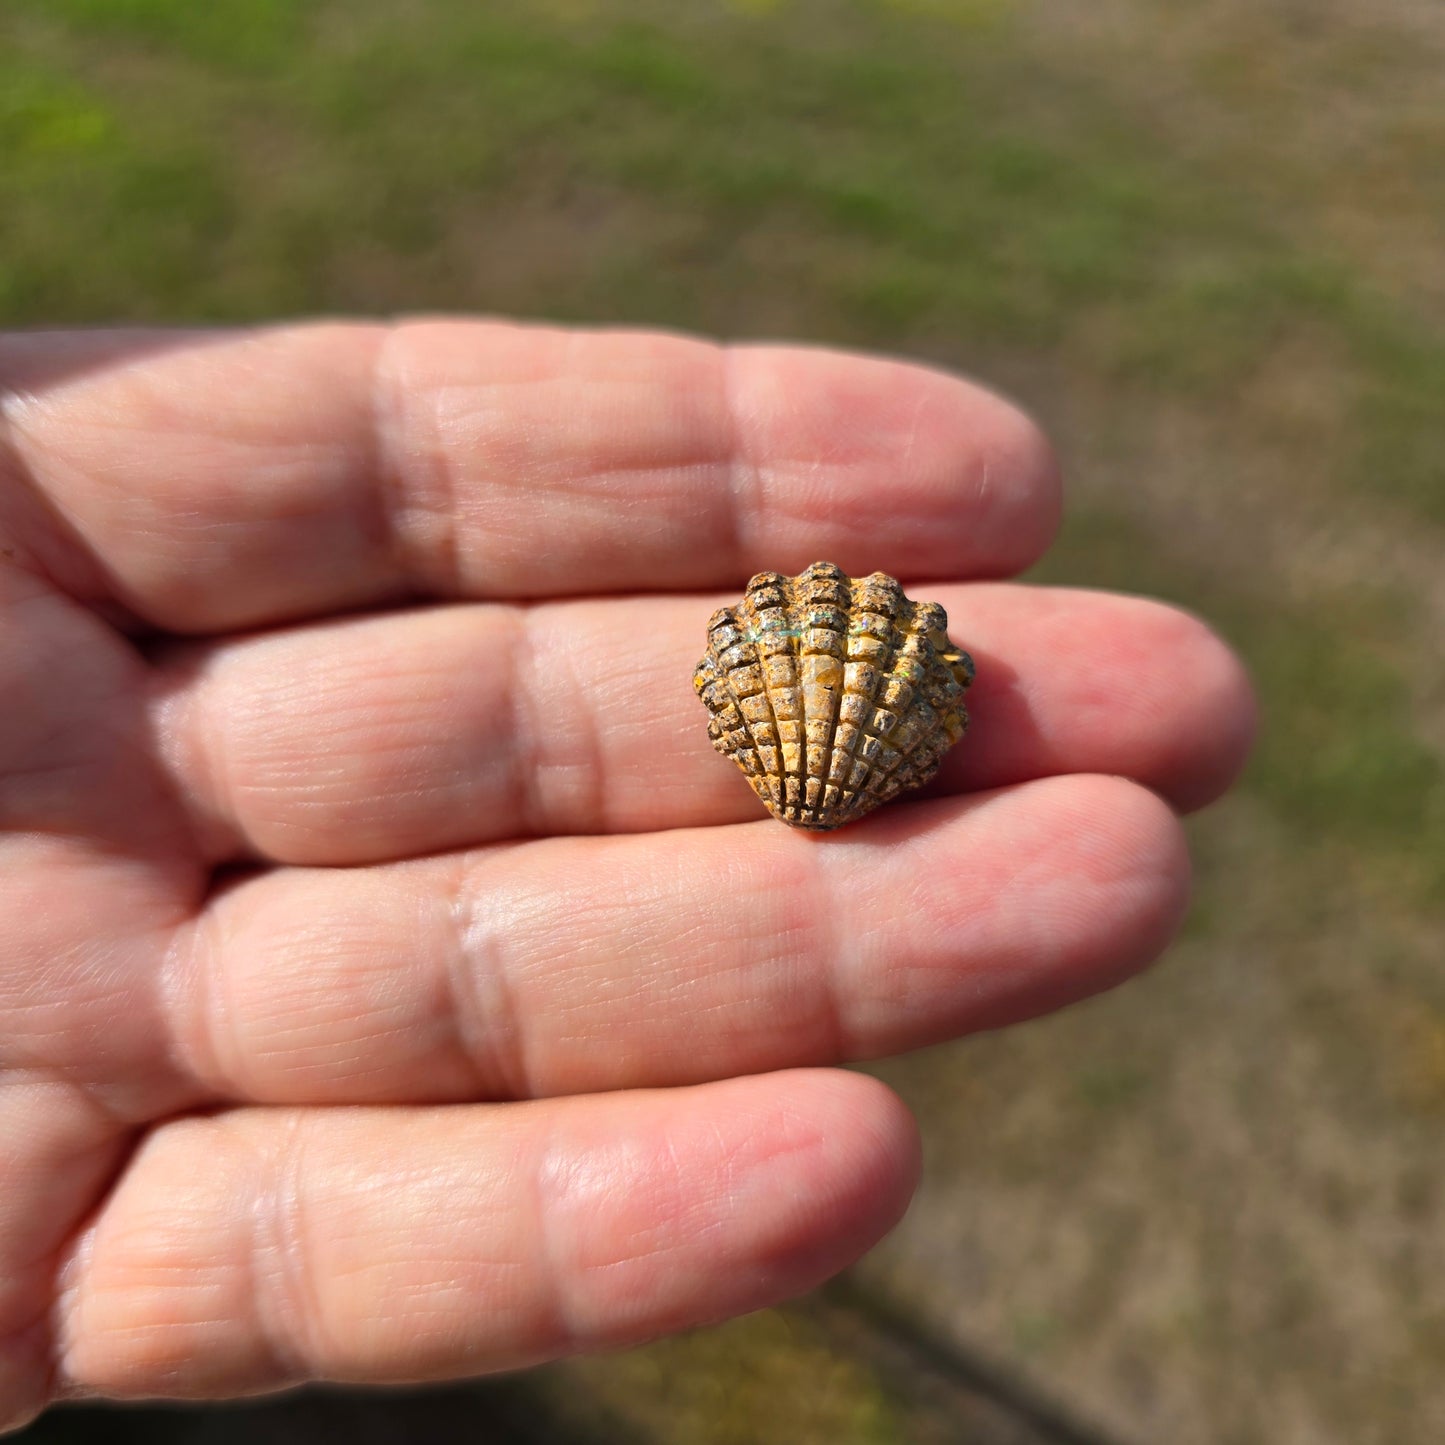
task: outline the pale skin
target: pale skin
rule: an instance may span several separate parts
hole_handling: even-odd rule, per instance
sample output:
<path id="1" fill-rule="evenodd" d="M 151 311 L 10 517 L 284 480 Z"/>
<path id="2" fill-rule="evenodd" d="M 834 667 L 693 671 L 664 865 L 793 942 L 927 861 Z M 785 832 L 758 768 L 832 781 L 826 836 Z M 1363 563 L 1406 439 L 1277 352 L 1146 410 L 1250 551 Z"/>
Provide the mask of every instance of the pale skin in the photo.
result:
<path id="1" fill-rule="evenodd" d="M 623 1344 L 767 1305 L 807 1289 L 860 1256 L 900 1218 L 919 1174 L 919 1140 L 905 1108 L 877 1081 L 833 1068 L 1037 1015 L 1117 982 L 1161 953 L 1185 911 L 1188 864 L 1177 815 L 1221 794 L 1247 754 L 1254 710 L 1241 667 L 1201 622 L 1144 600 L 999 582 L 1045 550 L 1059 517 L 1058 473 L 1039 431 L 1009 404 L 958 378 L 898 362 L 810 350 L 452 320 L 311 326 L 238 333 L 35 335 L 0 339 L 0 1425 L 15 1428 L 53 1400 L 81 1396 L 224 1398 L 314 1379 L 391 1382 L 452 1378 Z M 711 750 L 691 680 L 709 614 L 759 569 L 797 570 L 818 559 L 903 577 L 912 595 L 942 602 L 978 665 L 973 728 L 929 791 L 832 836 L 797 833 L 766 817 L 739 773 Z"/>

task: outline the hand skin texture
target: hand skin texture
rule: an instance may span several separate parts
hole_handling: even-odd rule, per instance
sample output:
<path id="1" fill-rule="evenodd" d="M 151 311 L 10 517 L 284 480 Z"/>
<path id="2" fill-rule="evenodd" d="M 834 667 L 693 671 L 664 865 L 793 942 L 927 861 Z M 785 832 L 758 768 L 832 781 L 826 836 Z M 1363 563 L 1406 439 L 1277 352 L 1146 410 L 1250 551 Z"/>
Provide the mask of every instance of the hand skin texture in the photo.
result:
<path id="1" fill-rule="evenodd" d="M 317 1378 L 363 1382 L 442 1380 L 631 1342 L 760 1307 L 808 1289 L 861 1255 L 901 1217 L 919 1172 L 919 1143 L 906 1109 L 877 1081 L 832 1067 L 1035 1016 L 1118 982 L 1161 953 L 1185 910 L 1189 866 L 1175 812 L 1208 803 L 1231 782 L 1249 748 L 1254 706 L 1240 665 L 1200 622 L 1147 600 L 997 582 L 1040 556 L 1057 526 L 1060 485 L 1047 443 L 1015 408 L 965 381 L 909 364 L 818 350 L 448 320 L 215 332 L 14 335 L 0 342 L 0 1423 L 12 1429 L 57 1398 L 230 1396 Z M 834 835 L 807 835 L 767 819 L 737 770 L 712 752 L 690 678 L 710 613 L 759 569 L 797 570 L 817 559 L 899 575 L 915 596 L 941 600 L 978 666 L 973 729 L 930 790 Z"/>

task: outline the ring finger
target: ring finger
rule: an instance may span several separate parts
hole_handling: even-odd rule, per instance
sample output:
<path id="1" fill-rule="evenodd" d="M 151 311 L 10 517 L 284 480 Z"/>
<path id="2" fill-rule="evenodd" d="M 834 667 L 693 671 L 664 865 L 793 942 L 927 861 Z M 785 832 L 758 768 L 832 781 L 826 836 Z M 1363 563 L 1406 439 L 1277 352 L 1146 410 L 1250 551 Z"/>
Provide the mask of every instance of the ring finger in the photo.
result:
<path id="1" fill-rule="evenodd" d="M 680 1083 L 893 1053 L 1046 1011 L 1117 981 L 1161 951 L 1181 917 L 1189 870 L 1177 820 L 1156 795 L 1118 778 L 1068 776 L 978 795 L 897 805 L 866 826 L 819 838 L 764 822 L 616 838 L 557 838 L 362 869 L 272 869 L 221 893 L 171 950 L 167 988 L 174 1050 L 209 1095 L 260 1103 L 418 1102 L 539 1096 Z"/>

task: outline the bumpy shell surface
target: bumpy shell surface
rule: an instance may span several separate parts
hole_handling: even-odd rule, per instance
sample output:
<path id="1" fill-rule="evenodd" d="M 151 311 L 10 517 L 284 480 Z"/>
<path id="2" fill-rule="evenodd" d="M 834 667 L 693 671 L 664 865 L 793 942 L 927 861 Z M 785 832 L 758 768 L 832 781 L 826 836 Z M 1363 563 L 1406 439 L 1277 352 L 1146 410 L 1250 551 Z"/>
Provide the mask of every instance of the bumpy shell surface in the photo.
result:
<path id="1" fill-rule="evenodd" d="M 708 624 L 708 649 L 694 673 L 694 685 L 709 713 L 708 732 L 717 751 L 734 760 L 769 811 L 784 822 L 807 829 L 830 830 L 856 820 L 893 796 L 926 783 L 968 724 L 962 696 L 974 676 L 972 659 L 947 639 L 947 615 L 940 605 L 909 600 L 896 580 L 880 572 L 854 581 L 831 563 L 817 562 L 793 579 L 770 571 L 751 578 L 742 604 L 717 611 Z"/>

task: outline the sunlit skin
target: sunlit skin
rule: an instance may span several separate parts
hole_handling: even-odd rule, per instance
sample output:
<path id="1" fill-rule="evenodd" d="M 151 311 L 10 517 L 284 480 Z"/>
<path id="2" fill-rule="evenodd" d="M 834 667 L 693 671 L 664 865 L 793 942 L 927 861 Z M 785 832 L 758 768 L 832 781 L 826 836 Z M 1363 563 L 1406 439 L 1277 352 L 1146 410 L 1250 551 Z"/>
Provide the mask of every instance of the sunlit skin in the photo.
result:
<path id="1" fill-rule="evenodd" d="M 393 1383 L 479 1373 L 625 1343 L 759 1307 L 806 1290 L 858 1257 L 898 1220 L 919 1175 L 919 1142 L 904 1106 L 878 1082 L 834 1067 L 1037 1015 L 1120 981 L 1162 952 L 1186 909 L 1188 862 L 1176 815 L 1223 792 L 1247 754 L 1254 709 L 1240 666 L 1201 622 L 1143 600 L 998 582 L 1040 556 L 1058 524 L 1060 483 L 1048 445 L 1017 409 L 966 381 L 899 362 L 797 348 L 716 346 L 680 337 L 430 321 L 224 333 L 13 336 L 0 349 L 0 1420 L 10 1427 L 72 1395 L 226 1397 L 316 1378 Z M 944 607 L 978 667 L 970 732 L 927 793 L 832 835 L 797 833 L 766 817 L 739 772 L 711 750 L 691 678 L 709 615 L 759 569 L 795 571 L 822 557 L 858 574 L 883 569 Z"/>

